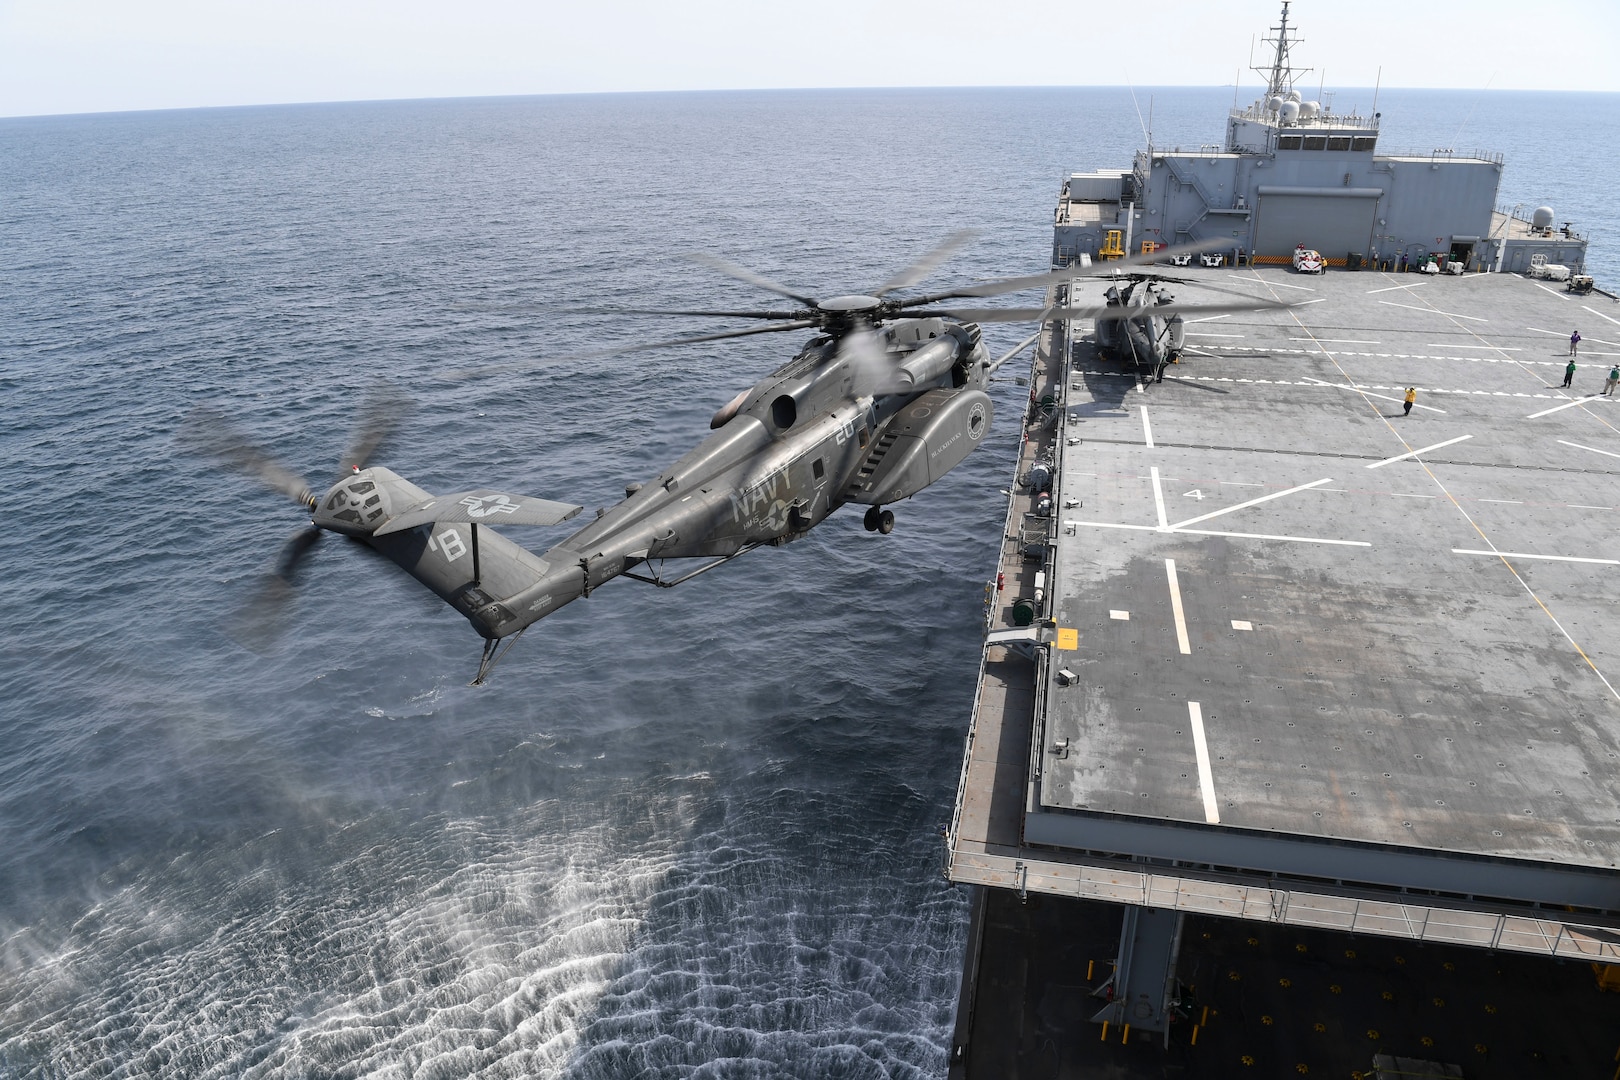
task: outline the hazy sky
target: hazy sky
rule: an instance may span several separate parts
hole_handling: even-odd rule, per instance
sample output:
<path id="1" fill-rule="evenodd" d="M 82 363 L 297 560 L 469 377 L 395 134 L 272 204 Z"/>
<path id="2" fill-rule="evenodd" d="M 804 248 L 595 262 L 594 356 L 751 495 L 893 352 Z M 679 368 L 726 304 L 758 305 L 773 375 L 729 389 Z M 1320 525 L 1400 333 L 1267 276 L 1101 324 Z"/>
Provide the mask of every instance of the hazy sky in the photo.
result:
<path id="1" fill-rule="evenodd" d="M 1279 0 L 1145 0 L 1134 7 L 1095 0 L 804 0 L 793 4 L 760 0 L 23 0 L 0 0 L 0 116 L 264 103 L 667 89 L 983 85 L 1230 85 L 1242 67 L 1246 87 L 1259 84 L 1248 68 L 1251 46 L 1278 21 Z M 1301 29 L 1295 64 L 1315 69 L 1301 84 L 1364 88 L 1380 77 L 1384 86 L 1620 91 L 1620 2 L 1600 0 L 1295 0 L 1290 20 Z"/>

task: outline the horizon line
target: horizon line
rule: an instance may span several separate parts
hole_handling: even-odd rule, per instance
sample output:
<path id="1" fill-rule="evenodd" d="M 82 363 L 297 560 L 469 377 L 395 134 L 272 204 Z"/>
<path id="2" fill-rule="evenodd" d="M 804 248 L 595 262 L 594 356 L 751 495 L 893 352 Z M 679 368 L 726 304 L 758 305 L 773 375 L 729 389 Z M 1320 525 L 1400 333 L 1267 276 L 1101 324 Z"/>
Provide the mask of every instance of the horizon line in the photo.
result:
<path id="1" fill-rule="evenodd" d="M 833 92 L 897 92 L 1117 90 L 1132 92 L 1167 90 L 1232 90 L 1233 84 L 1188 84 L 1145 85 L 1123 84 L 1031 84 L 881 85 L 675 88 L 615 90 L 563 90 L 485 94 L 476 93 L 394 97 L 371 97 L 253 101 L 190 105 L 145 106 L 34 113 L 0 112 L 0 120 L 19 120 L 120 115 L 142 113 L 311 106 L 507 100 L 559 97 L 576 97 Z M 1364 91 L 1376 93 L 1414 90 L 1464 94 L 1620 95 L 1620 90 L 1423 86 L 1345 86 L 1321 92 L 1323 96 Z M 1240 95 L 1244 88 L 1240 82 L 1234 90 Z M 1265 88 L 1257 83 L 1251 88 L 1259 92 Z"/>

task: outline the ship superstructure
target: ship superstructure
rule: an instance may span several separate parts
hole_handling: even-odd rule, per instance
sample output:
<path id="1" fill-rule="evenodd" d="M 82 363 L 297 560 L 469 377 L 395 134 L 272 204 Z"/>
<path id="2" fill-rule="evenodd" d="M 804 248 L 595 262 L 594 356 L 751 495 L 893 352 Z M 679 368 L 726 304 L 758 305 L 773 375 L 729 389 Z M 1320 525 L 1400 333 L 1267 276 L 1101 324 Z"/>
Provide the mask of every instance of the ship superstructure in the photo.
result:
<path id="1" fill-rule="evenodd" d="M 1503 159 L 1499 153 L 1442 148 L 1394 151 L 1380 147 L 1380 115 L 1336 114 L 1328 104 L 1305 98 L 1295 86 L 1303 72 L 1292 67 L 1293 32 L 1286 2 L 1280 23 L 1273 30 L 1271 67 L 1258 70 L 1268 84 L 1254 104 L 1229 111 L 1224 140 L 1193 149 L 1152 147 L 1138 153 L 1130 168 L 1073 174 L 1066 180 L 1056 209 L 1054 253 L 1060 264 L 1094 261 L 1197 241 L 1229 239 L 1230 247 L 1211 254 L 1229 265 L 1284 265 L 1298 245 L 1321 251 L 1330 267 L 1420 268 L 1432 255 L 1440 268 L 1455 264 L 1459 271 L 1527 271 L 1535 259 L 1581 272 L 1587 242 L 1566 223 L 1558 227 L 1550 207 L 1531 212 L 1495 209 Z"/>

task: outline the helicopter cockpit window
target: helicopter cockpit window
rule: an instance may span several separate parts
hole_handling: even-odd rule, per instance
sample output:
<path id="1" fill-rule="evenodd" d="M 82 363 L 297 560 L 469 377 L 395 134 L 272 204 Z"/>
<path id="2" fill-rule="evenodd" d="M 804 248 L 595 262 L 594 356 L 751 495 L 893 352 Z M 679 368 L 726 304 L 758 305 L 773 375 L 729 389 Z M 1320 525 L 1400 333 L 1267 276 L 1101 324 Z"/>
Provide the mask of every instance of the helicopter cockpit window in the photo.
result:
<path id="1" fill-rule="evenodd" d="M 813 461 L 812 470 L 814 478 L 818 481 L 824 478 L 825 470 L 824 464 L 822 459 L 818 458 Z"/>

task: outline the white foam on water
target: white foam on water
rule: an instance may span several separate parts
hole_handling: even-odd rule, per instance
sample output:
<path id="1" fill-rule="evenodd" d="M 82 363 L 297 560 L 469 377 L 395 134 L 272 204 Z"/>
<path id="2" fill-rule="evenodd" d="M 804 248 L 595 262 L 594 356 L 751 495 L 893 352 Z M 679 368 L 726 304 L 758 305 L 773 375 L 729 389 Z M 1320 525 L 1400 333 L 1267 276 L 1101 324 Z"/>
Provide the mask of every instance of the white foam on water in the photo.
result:
<path id="1" fill-rule="evenodd" d="M 652 898 L 676 859 L 671 844 L 626 842 L 623 831 L 597 823 L 547 833 L 524 827 L 572 816 L 554 802 L 530 807 L 516 827 L 494 830 L 479 820 L 431 822 L 468 849 L 466 862 L 446 868 L 427 864 L 443 851 L 420 842 L 406 849 L 368 846 L 299 889 L 281 887 L 273 905 L 243 906 L 227 886 L 211 897 L 203 881 L 185 889 L 161 875 L 142 876 L 57 935 L 55 947 L 40 945 L 53 931 L 22 927 L 8 934 L 0 951 L 8 981 L 0 999 L 0 1062 L 64 1078 L 102 1076 L 119 1069 L 135 1075 L 202 1077 L 352 1075 L 417 1077 L 548 1076 L 563 1072 L 601 995 L 615 978 Z M 679 808 L 660 807 L 666 820 L 679 821 Z"/>

